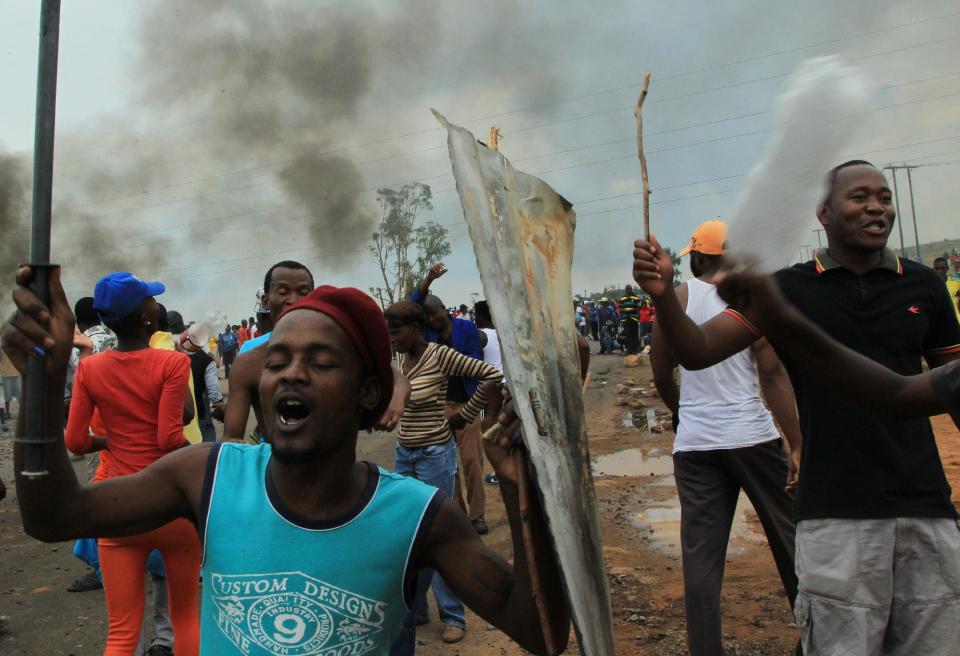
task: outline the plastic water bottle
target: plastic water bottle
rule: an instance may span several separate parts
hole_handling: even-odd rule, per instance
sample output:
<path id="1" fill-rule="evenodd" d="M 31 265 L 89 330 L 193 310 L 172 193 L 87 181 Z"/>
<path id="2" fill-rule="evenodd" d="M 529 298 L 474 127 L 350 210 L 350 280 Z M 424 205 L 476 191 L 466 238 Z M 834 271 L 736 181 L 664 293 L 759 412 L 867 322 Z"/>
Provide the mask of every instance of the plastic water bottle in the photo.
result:
<path id="1" fill-rule="evenodd" d="M 200 350 L 206 345 L 211 337 L 218 334 L 227 324 L 227 320 L 226 316 L 222 311 L 214 309 L 208 312 L 200 321 L 193 324 L 180 336 L 180 343 L 184 350 L 190 353 Z"/>

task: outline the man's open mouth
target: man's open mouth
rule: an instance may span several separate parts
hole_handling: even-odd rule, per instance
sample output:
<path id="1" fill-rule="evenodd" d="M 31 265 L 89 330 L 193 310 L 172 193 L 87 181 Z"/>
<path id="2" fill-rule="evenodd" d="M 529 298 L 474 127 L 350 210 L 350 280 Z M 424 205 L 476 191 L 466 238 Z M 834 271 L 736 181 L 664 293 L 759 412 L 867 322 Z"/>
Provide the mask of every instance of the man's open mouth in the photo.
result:
<path id="1" fill-rule="evenodd" d="M 277 401 L 275 406 L 278 423 L 282 426 L 288 427 L 295 426 L 305 421 L 310 416 L 310 410 L 306 404 L 302 399 L 296 397 L 288 396 Z"/>
<path id="2" fill-rule="evenodd" d="M 863 224 L 862 228 L 870 234 L 881 235 L 886 234 L 888 227 L 885 221 L 878 220 L 874 220 Z"/>

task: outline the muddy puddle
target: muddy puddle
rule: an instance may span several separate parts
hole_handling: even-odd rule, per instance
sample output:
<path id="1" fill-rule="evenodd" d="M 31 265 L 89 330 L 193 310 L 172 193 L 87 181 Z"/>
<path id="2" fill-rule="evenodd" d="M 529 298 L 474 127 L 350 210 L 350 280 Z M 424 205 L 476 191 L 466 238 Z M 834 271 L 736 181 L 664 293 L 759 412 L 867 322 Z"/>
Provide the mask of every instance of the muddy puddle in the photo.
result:
<path id="1" fill-rule="evenodd" d="M 672 457 L 668 451 L 656 448 L 630 448 L 592 459 L 593 476 L 598 477 L 644 477 L 650 479 L 642 485 L 667 486 L 673 488 L 667 499 L 657 500 L 653 505 L 631 513 L 629 519 L 641 534 L 654 548 L 672 555 L 680 555 L 680 530 L 681 510 L 674 483 Z M 745 494 L 741 492 L 734 519 L 728 549 L 728 555 L 740 555 L 749 545 L 765 545 L 766 541 L 752 506 Z"/>
<path id="2" fill-rule="evenodd" d="M 594 476 L 600 477 L 609 476 L 627 476 L 638 477 L 671 475 L 673 471 L 672 458 L 670 454 L 659 449 L 653 448 L 632 448 L 605 455 L 592 458 L 592 468 Z"/>
<path id="3" fill-rule="evenodd" d="M 681 510 L 678 497 L 672 497 L 652 507 L 646 508 L 632 515 L 631 522 L 651 544 L 654 548 L 672 555 L 680 555 L 680 530 Z M 766 545 L 766 540 L 752 507 L 745 495 L 741 492 L 731 530 L 727 553 L 731 555 L 740 555 L 749 545 Z"/>
<path id="4" fill-rule="evenodd" d="M 625 428 L 640 432 L 653 433 L 662 433 L 669 425 L 671 413 L 663 411 L 657 411 L 655 408 L 649 407 L 632 410 L 624 413 L 621 418 L 620 425 Z"/>

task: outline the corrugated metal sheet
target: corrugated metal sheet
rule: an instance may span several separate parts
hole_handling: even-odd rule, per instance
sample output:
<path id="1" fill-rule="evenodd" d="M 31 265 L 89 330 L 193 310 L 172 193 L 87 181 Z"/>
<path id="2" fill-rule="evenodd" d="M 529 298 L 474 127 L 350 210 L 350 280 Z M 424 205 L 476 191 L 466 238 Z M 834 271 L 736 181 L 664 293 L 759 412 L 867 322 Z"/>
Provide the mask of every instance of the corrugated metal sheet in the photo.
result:
<path id="1" fill-rule="evenodd" d="M 609 656 L 613 651 L 610 602 L 603 557 L 596 498 L 590 468 L 572 302 L 571 268 L 574 243 L 575 214 L 570 203 L 539 179 L 516 170 L 504 156 L 480 143 L 474 135 L 433 112 L 446 129 L 454 175 L 487 298 L 500 337 L 505 374 L 524 428 L 524 438 L 535 470 L 550 529 L 562 570 L 582 653 L 588 656 Z"/>

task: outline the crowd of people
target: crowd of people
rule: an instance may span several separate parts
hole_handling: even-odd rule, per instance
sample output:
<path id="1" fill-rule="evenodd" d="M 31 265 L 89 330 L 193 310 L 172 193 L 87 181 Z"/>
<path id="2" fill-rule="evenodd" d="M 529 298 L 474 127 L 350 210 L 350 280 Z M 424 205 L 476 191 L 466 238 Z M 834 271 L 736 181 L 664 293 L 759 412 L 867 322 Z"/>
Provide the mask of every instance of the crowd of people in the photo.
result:
<path id="1" fill-rule="evenodd" d="M 649 353 L 655 316 L 655 308 L 648 297 L 642 297 L 635 294 L 631 285 L 626 285 L 622 297 L 612 300 L 606 296 L 601 296 L 597 299 L 574 299 L 573 304 L 575 321 L 579 332 L 586 339 L 599 342 L 599 354 L 609 354 L 617 350 L 626 355 L 634 355 L 640 352 Z"/>
<path id="2" fill-rule="evenodd" d="M 535 654 L 569 640 L 570 613 L 537 494 L 520 509 L 516 432 L 488 441 L 480 436 L 495 424 L 514 425 L 500 340 L 487 302 L 450 308 L 431 289 L 447 268 L 436 263 L 406 298 L 383 309 L 359 289 L 317 285 L 307 266 L 285 259 L 266 271 L 253 316 L 205 337 L 157 301 L 165 287 L 121 271 L 103 276 L 89 295 L 70 306 L 55 270 L 45 306 L 30 289 L 32 270 L 20 268 L 13 297 L 19 311 L 3 327 L 3 421 L 9 417 L 28 358 L 42 358 L 48 373 L 46 477 L 22 476 L 26 445 L 15 444 L 16 486 L 25 532 L 43 541 L 77 540 L 76 550 L 92 567 L 77 589 L 105 588 L 108 616 L 107 655 L 313 653 L 414 654 L 417 626 L 429 621 L 426 592 L 432 588 L 445 643 L 460 642 L 467 632 L 465 605 Z M 723 655 L 720 594 L 730 530 L 741 489 L 757 511 L 788 601 L 797 619 L 797 654 L 960 654 L 960 524 L 927 415 L 949 411 L 960 421 L 960 328 L 947 259 L 931 268 L 897 257 L 886 245 L 896 216 L 882 172 L 859 159 L 832 169 L 816 213 L 829 242 L 807 262 L 768 276 L 727 256 L 726 224 L 715 219 L 698 226 L 685 250 L 692 278 L 675 288 L 673 261 L 653 236 L 634 243 L 631 284 L 618 299 L 573 300 L 582 372 L 586 373 L 592 339 L 601 352 L 649 353 L 656 388 L 675 420 L 674 475 L 681 506 L 681 549 L 689 654 Z M 514 543 L 512 565 L 486 545 L 485 454 L 501 493 Z M 398 431 L 392 470 L 357 459 L 357 434 L 365 430 Z M 144 644 L 142 621 L 149 572 L 154 603 L 154 643 Z M 87 457 L 90 484 L 78 480 L 69 453 Z"/>

